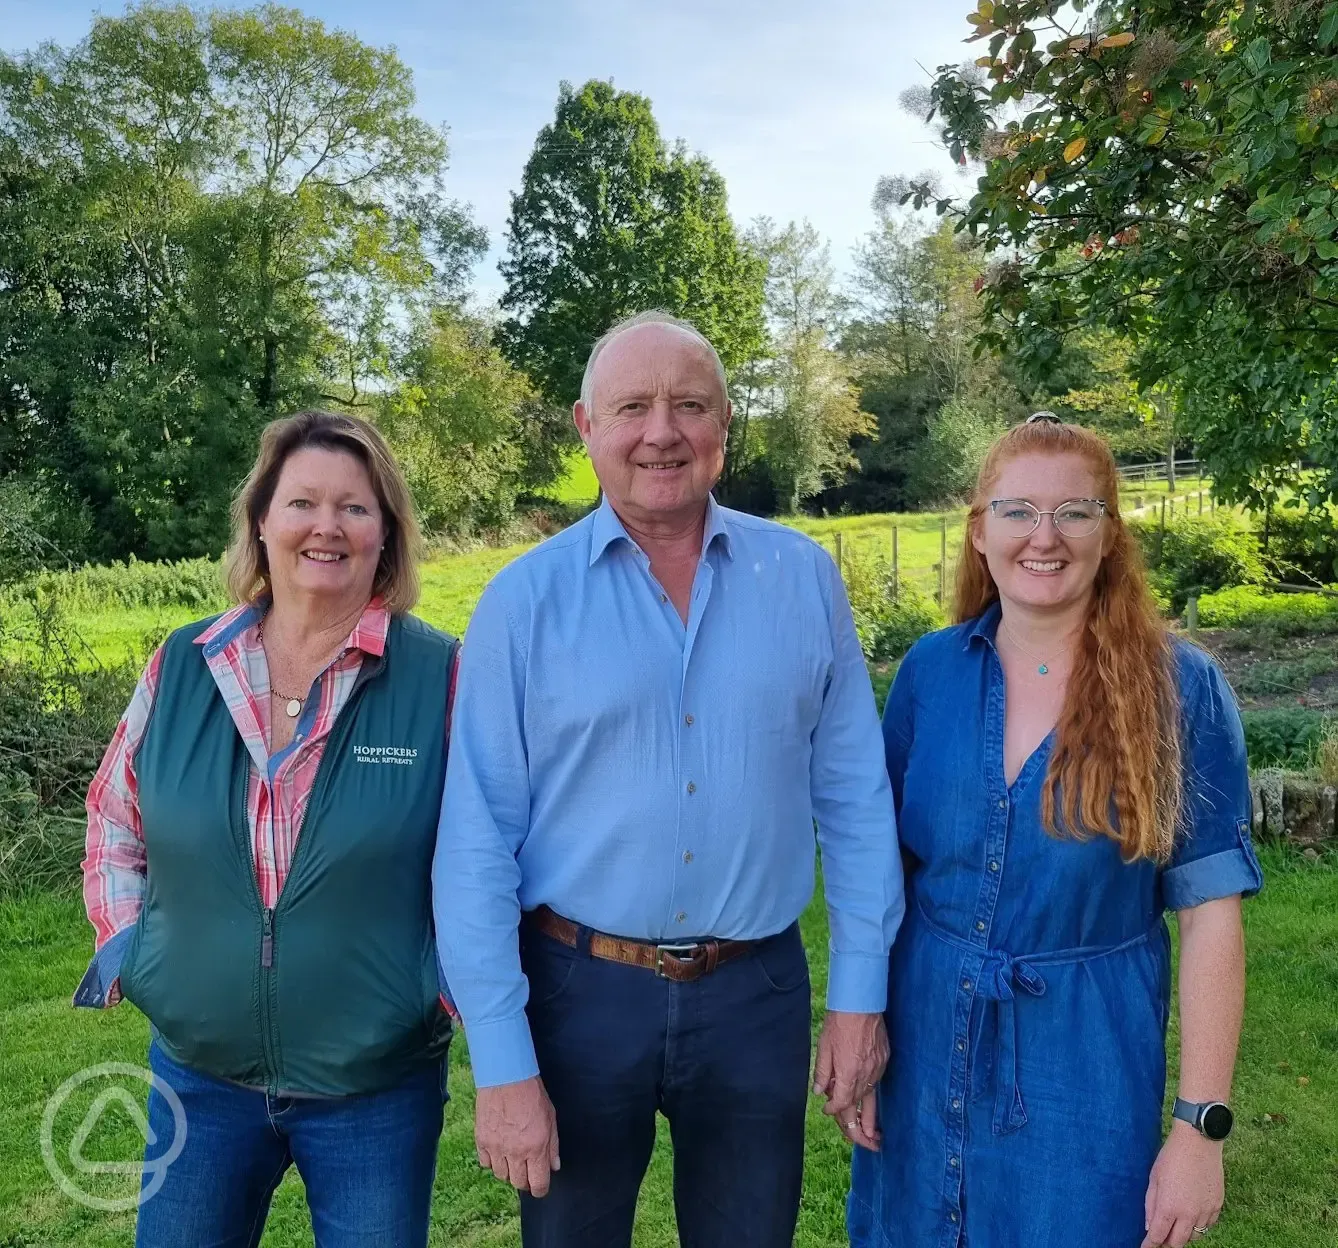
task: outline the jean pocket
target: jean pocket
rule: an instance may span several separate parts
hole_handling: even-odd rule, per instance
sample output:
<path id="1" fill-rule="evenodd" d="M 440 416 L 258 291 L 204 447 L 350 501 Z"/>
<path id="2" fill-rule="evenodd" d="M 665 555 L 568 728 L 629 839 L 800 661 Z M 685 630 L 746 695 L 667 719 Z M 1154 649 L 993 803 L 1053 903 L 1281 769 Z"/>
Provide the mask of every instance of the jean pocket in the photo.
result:
<path id="1" fill-rule="evenodd" d="M 529 1006 L 543 1007 L 554 1003 L 568 987 L 581 956 L 576 950 L 548 937 L 523 935 L 521 944 L 522 966 L 529 985 Z"/>
<path id="2" fill-rule="evenodd" d="M 751 959 L 768 988 L 774 992 L 786 993 L 808 988 L 809 982 L 808 964 L 802 942 L 796 931 L 791 930 L 760 943 L 751 955 Z"/>

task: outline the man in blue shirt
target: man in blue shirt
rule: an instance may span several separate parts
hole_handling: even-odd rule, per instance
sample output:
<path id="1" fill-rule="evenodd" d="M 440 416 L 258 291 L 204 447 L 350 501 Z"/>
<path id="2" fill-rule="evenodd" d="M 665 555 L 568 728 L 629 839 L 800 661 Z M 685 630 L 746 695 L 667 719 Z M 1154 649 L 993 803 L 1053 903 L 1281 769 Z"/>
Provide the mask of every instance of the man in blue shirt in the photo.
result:
<path id="1" fill-rule="evenodd" d="M 709 494 L 720 473 L 731 410 L 717 353 L 691 325 L 654 312 L 617 325 L 594 346 L 574 415 L 605 495 L 598 511 L 510 564 L 486 588 L 466 633 L 434 871 L 435 915 L 440 958 L 466 1026 L 477 1087 L 476 1141 L 480 1163 L 519 1189 L 526 1248 L 626 1248 L 660 1111 L 672 1128 L 679 1238 L 695 1248 L 779 1248 L 792 1242 L 800 1197 L 810 1045 L 810 987 L 797 921 L 815 887 L 815 819 L 831 928 L 827 1008 L 813 1081 L 844 1133 L 859 1146 L 878 1147 L 872 1089 L 888 1059 L 884 1020 L 888 951 L 903 913 L 901 863 L 874 699 L 840 575 L 823 549 L 797 531 L 720 507 Z"/>

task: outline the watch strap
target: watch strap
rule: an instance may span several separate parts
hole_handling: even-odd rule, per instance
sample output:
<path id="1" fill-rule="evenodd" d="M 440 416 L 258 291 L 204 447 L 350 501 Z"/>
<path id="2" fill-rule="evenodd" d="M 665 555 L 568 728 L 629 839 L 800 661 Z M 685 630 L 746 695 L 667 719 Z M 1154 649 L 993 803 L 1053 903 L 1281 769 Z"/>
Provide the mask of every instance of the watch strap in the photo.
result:
<path id="1" fill-rule="evenodd" d="M 1183 1121 L 1200 1130 L 1200 1116 L 1204 1108 L 1203 1104 L 1188 1101 L 1176 1095 L 1173 1103 L 1172 1114 L 1173 1118 Z"/>

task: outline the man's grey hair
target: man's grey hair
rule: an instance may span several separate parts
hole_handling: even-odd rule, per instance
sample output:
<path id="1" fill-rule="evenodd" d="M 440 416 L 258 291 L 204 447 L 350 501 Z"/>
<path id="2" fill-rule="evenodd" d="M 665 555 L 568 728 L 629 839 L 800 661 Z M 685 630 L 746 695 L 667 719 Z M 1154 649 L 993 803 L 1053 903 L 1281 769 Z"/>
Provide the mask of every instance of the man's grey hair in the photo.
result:
<path id="1" fill-rule="evenodd" d="M 589 411 L 593 396 L 593 378 L 596 361 L 605 348 L 620 334 L 642 325 L 653 324 L 667 325 L 680 330 L 702 346 L 711 355 L 720 386 L 723 402 L 728 400 L 727 380 L 724 366 L 716 349 L 694 324 L 660 309 L 652 309 L 624 318 L 611 327 L 595 342 L 586 365 L 580 391 L 580 400 Z"/>

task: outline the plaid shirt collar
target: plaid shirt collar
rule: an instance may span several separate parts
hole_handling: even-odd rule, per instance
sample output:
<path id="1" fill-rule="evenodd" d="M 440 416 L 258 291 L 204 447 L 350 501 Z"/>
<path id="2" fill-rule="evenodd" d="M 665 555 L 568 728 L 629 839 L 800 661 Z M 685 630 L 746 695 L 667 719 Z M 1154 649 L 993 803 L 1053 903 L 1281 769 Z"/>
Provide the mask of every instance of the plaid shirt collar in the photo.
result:
<path id="1" fill-rule="evenodd" d="M 218 618 L 195 639 L 195 644 L 202 646 L 205 658 L 210 659 L 222 652 L 264 617 L 270 607 L 272 599 L 268 594 L 231 609 Z M 381 656 L 384 652 L 391 617 L 380 597 L 374 597 L 368 604 L 344 645 L 344 650 L 357 649 L 368 655 Z"/>

